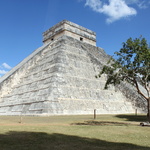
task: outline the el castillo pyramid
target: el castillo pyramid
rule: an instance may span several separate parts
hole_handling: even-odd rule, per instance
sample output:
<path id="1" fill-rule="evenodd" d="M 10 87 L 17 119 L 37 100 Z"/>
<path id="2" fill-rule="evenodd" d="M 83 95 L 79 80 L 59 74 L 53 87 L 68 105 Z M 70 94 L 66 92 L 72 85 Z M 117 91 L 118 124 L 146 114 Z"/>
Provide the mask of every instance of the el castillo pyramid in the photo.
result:
<path id="1" fill-rule="evenodd" d="M 106 54 L 102 48 L 96 47 L 96 36 L 95 32 L 68 21 L 64 20 L 43 33 L 43 46 L 37 49 L 9 72 L 0 78 L 0 115 L 50 115 L 93 114 L 94 109 L 96 109 L 97 114 L 111 114 L 134 113 L 136 108 L 140 112 L 145 111 L 145 104 L 141 97 L 137 94 L 131 85 L 124 83 L 117 87 L 112 86 L 107 90 L 103 90 L 106 79 L 105 75 L 98 79 L 95 77 L 99 72 L 104 64 L 109 60 L 110 56 Z"/>

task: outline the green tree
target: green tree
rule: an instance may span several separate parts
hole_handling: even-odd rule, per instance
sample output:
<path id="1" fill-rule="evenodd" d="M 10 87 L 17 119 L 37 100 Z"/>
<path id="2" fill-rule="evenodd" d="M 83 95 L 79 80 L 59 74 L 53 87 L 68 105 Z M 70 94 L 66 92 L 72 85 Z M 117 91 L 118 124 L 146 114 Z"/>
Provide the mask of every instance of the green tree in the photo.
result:
<path id="1" fill-rule="evenodd" d="M 147 102 L 147 108 L 148 112 L 147 114 L 149 122 L 150 122 L 150 48 L 145 38 L 139 37 L 141 38 L 136 38 L 134 39 L 130 38 L 125 42 L 123 43 L 123 47 L 121 48 L 119 52 L 115 52 L 115 59 L 113 58 L 111 58 L 107 65 L 104 66 L 102 70 L 99 74 L 98 77 L 101 77 L 102 74 L 107 74 L 107 80 L 105 85 L 105 89 L 109 88 L 109 84 L 115 84 L 113 85 L 119 84 L 123 81 L 125 81 L 131 83 L 136 89 L 139 95 L 140 94 Z M 144 88 L 146 92 L 143 92 L 143 90 L 141 90 L 139 85 L 142 85 Z"/>

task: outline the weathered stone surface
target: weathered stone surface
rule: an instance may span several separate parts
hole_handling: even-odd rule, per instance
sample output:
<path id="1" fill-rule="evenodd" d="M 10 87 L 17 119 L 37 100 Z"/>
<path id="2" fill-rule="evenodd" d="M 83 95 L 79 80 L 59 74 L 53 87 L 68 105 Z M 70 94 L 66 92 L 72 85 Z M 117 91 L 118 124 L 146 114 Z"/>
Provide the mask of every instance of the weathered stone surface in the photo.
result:
<path id="1" fill-rule="evenodd" d="M 106 64 L 110 57 L 105 53 L 103 49 L 97 47 L 87 41 L 89 40 L 93 41 L 95 34 L 91 31 L 67 21 L 63 21 L 49 30 L 44 33 L 45 44 L 40 48 L 34 51 L 33 53 L 14 68 L 7 74 L 0 79 L 0 115 L 38 115 L 42 114 L 45 115 L 68 114 L 93 114 L 94 109 L 96 109 L 97 114 L 106 114 L 129 113 L 134 113 L 136 108 L 140 112 L 145 111 L 145 104 L 142 99 L 138 96 L 132 88 L 127 88 L 124 83 L 119 87 L 115 87 L 111 86 L 108 90 L 103 90 L 106 79 L 106 75 L 99 79 L 94 78 L 98 73 L 104 64 Z M 66 32 L 60 34 L 59 25 L 65 28 L 64 31 L 68 30 L 75 33 L 75 28 L 78 28 L 76 39 Z M 92 37 L 85 41 L 80 39 L 81 33 L 86 35 L 82 38 Z M 140 100 L 136 104 L 135 97 Z M 56 31 L 58 36 L 54 37 L 54 36 Z M 54 39 L 48 41 L 52 36 Z"/>
<path id="2" fill-rule="evenodd" d="M 49 42 L 57 39 L 63 35 L 65 34 L 65 35 L 73 37 L 76 39 L 80 39 L 80 41 L 83 41 L 87 43 L 91 43 L 90 44 L 95 46 L 96 44 L 96 33 L 90 30 L 76 24 L 66 20 L 64 20 L 54 26 L 43 33 L 43 38 L 44 36 L 43 41 L 44 43 L 48 43 Z"/>

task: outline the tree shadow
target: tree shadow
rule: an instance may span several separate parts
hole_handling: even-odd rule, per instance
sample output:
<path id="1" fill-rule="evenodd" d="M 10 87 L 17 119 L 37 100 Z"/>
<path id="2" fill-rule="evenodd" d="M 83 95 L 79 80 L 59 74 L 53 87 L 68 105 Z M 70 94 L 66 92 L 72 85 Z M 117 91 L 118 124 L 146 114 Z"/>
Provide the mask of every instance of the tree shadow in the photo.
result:
<path id="1" fill-rule="evenodd" d="M 96 126 L 94 125 L 101 126 L 126 126 L 131 125 L 133 124 L 123 122 L 119 122 L 109 121 L 83 121 L 85 122 L 74 123 L 70 125 L 91 125 Z"/>
<path id="2" fill-rule="evenodd" d="M 3 150 L 80 150 L 110 150 L 108 149 L 115 150 L 121 150 L 119 149 L 126 150 L 130 150 L 128 149 L 137 150 L 149 150 L 150 148 L 150 147 L 145 147 L 127 143 L 120 143 L 110 142 L 102 140 L 95 139 L 82 137 L 67 135 L 55 133 L 51 134 L 49 134 L 41 132 L 12 132 L 12 131 L 5 134 L 0 134 L 0 149 Z"/>
<path id="3" fill-rule="evenodd" d="M 143 122 L 147 121 L 147 116 L 145 115 L 132 115 L 128 114 L 130 115 L 126 114 L 124 115 L 116 115 L 116 117 L 124 119 L 124 118 L 128 121 L 142 122 Z"/>

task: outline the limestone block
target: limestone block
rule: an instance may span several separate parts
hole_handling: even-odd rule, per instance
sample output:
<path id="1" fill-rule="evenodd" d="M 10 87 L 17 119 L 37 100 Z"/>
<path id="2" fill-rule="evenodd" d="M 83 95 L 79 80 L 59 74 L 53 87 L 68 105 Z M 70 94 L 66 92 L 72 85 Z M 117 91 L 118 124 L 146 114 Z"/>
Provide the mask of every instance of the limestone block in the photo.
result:
<path id="1" fill-rule="evenodd" d="M 32 103 L 29 108 L 29 111 L 42 110 L 44 109 L 44 103 L 42 102 L 38 102 L 40 103 Z"/>
<path id="2" fill-rule="evenodd" d="M 23 105 L 15 105 L 17 106 L 13 106 L 11 110 L 13 112 L 22 112 L 23 108 Z"/>
<path id="3" fill-rule="evenodd" d="M 6 113 L 7 111 L 8 113 L 9 107 L 5 106 L 7 107 L 0 107 L 0 115 L 2 115 Z"/>

